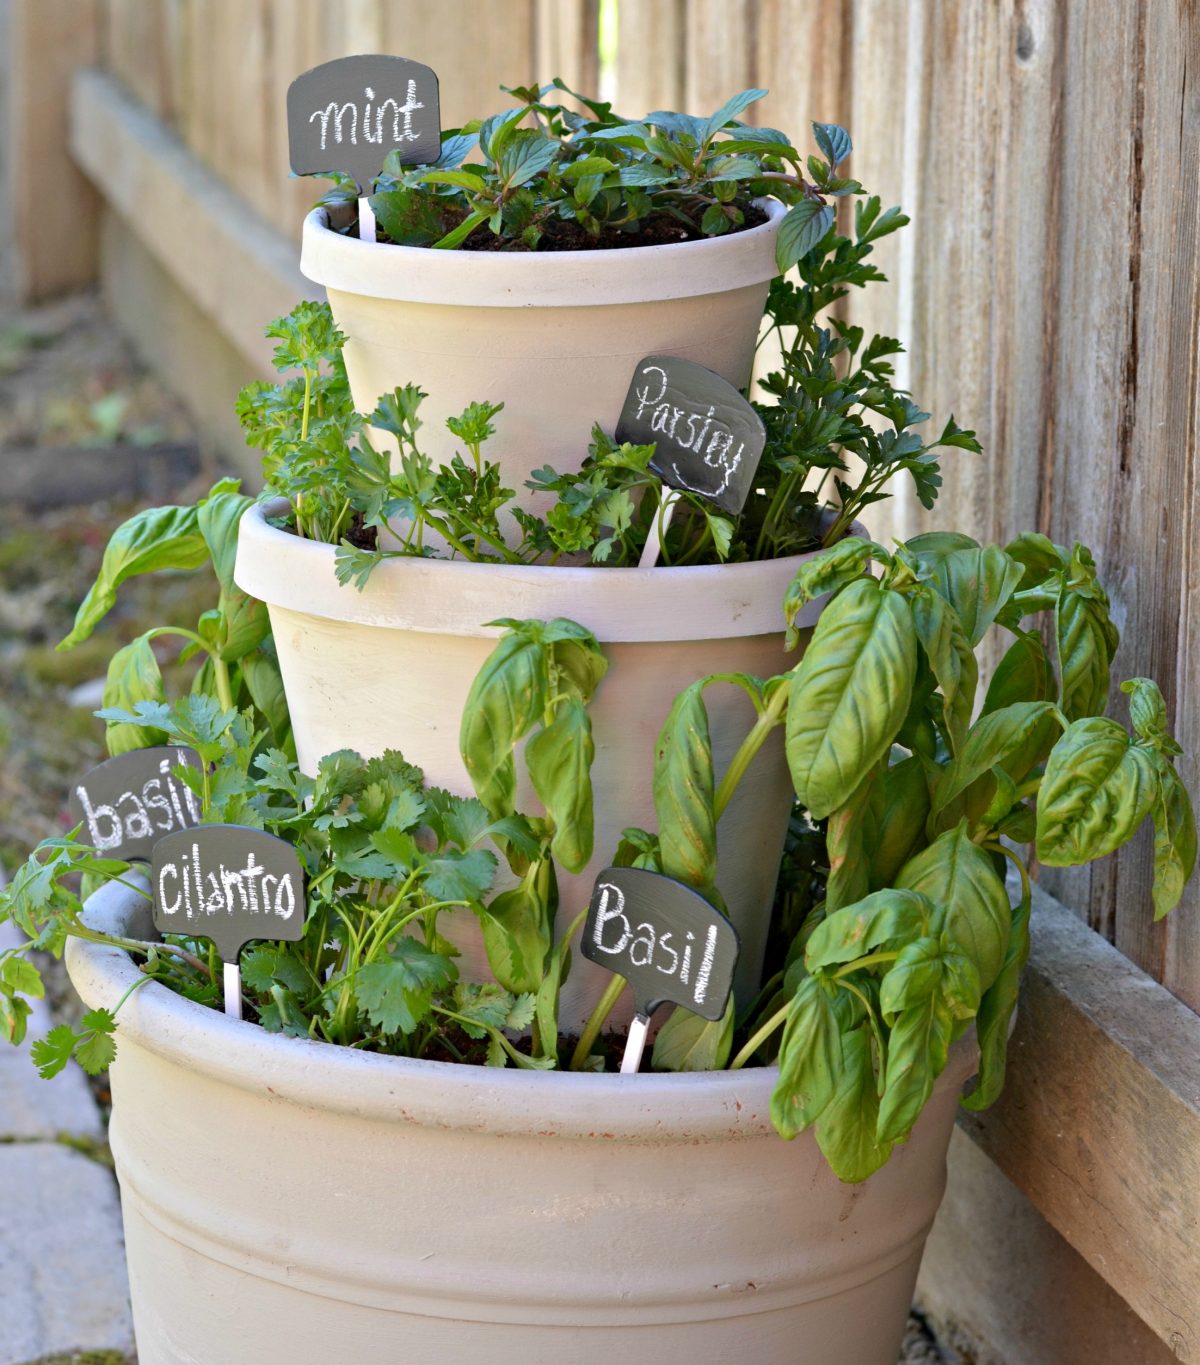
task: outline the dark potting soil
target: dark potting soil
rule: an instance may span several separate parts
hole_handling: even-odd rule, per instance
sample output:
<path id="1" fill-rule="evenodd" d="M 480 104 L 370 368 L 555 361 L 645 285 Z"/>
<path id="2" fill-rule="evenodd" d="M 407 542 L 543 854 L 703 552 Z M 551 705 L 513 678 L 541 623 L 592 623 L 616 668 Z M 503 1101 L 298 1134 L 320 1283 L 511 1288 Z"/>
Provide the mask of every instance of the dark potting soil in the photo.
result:
<path id="1" fill-rule="evenodd" d="M 378 546 L 378 527 L 366 525 L 361 512 L 356 512 L 353 523 L 345 535 L 345 540 L 356 548 L 366 550 L 375 550 Z"/>
<path id="2" fill-rule="evenodd" d="M 546 222 L 536 248 L 531 248 L 519 241 L 504 241 L 482 224 L 457 249 L 463 251 L 500 252 L 558 252 L 620 249 L 671 244 L 704 239 L 704 235 L 700 230 L 667 213 L 660 213 L 647 218 L 634 234 L 615 228 L 603 229 L 598 237 L 591 235 L 575 221 L 552 219 Z M 745 220 L 741 228 L 731 229 L 730 235 L 756 227 L 767 221 L 767 214 L 751 205 L 745 209 Z M 391 240 L 380 228 L 376 240 L 391 245 Z"/>

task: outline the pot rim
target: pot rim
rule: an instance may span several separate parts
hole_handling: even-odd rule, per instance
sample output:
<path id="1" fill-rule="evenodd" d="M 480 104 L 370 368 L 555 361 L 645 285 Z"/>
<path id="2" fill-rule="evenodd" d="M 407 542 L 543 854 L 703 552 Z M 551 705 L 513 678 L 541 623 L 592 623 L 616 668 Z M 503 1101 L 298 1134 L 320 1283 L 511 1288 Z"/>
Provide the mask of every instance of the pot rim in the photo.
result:
<path id="1" fill-rule="evenodd" d="M 259 1025 L 235 1019 L 186 999 L 154 981 L 137 989 L 120 1009 L 117 1037 L 118 1053 L 124 1038 L 174 1064 L 251 1093 L 270 1095 L 280 1101 L 379 1121 L 507 1136 L 672 1142 L 776 1136 L 770 1120 L 770 1096 L 778 1076 L 778 1066 L 707 1072 L 616 1074 L 531 1071 L 402 1058 L 265 1032 Z M 71 938 L 65 956 L 71 980 L 88 1007 L 112 1006 L 143 976 L 125 950 Z M 130 888 L 111 882 L 88 898 L 86 923 L 112 935 L 148 924 L 147 902 Z M 974 1069 L 976 1053 L 972 1034 L 958 1041 L 934 1090 L 961 1086 Z M 603 1121 L 597 1122 L 598 1102 L 603 1102 Z"/>
<path id="2" fill-rule="evenodd" d="M 469 307 L 572 307 L 643 303 L 721 293 L 767 282 L 779 274 L 775 259 L 775 243 L 787 206 L 775 198 L 759 198 L 753 202 L 769 215 L 766 222 L 737 233 L 687 242 L 625 248 L 561 252 L 462 252 L 365 241 L 333 231 L 325 208 L 312 209 L 303 222 L 300 270 L 307 278 L 329 290 L 407 303 Z"/>
<path id="3" fill-rule="evenodd" d="M 567 617 L 595 629 L 602 643 L 651 643 L 782 634 L 784 593 L 799 567 L 821 551 L 770 560 L 698 566 L 639 568 L 519 565 L 408 557 L 383 560 L 362 589 L 338 583 L 333 566 L 337 547 L 303 538 L 269 524 L 267 518 L 284 513 L 287 500 L 275 499 L 248 506 L 239 525 L 234 580 L 242 590 L 274 607 L 329 620 L 433 634 L 494 638 L 499 628 L 485 624 L 510 614 L 545 619 Z M 807 603 L 794 622 L 801 629 L 815 625 L 826 597 Z M 868 537 L 867 530 L 856 522 L 847 534 Z"/>

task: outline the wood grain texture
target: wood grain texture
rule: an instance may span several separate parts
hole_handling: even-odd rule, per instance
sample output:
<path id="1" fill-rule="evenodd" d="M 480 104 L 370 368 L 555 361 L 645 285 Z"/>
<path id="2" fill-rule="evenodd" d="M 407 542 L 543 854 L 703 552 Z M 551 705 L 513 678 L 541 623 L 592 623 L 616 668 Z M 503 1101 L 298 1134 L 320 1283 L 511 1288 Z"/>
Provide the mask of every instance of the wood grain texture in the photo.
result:
<path id="1" fill-rule="evenodd" d="M 599 0 L 575 0 L 569 4 L 562 4 L 560 0 L 534 0 L 534 78 L 543 83 L 560 75 L 567 85 L 585 95 L 593 96 L 598 92 L 599 78 L 598 28 L 599 20 Z"/>
<path id="2" fill-rule="evenodd" d="M 929 515 L 906 493 L 872 512 L 872 530 L 884 536 L 949 525 L 1001 541 L 1028 527 L 1092 546 L 1124 637 L 1116 674 L 1158 678 L 1188 756 L 1179 766 L 1194 783 L 1200 727 L 1200 631 L 1197 478 L 1200 128 L 1200 19 L 1185 0 L 1110 0 L 1109 4 L 1012 0 L 985 6 L 946 0 L 905 7 L 855 0 L 852 24 L 852 101 L 856 175 L 910 212 L 914 225 L 879 251 L 893 285 L 852 303 L 853 320 L 900 336 L 911 352 L 899 374 L 938 423 L 951 413 L 983 439 L 985 455 L 948 454 L 942 497 Z M 1172 920 L 1154 926 L 1150 906 L 1151 843 L 1145 834 L 1128 849 L 1092 870 L 1045 872 L 1045 883 L 1133 959 L 1192 1005 L 1200 1008 L 1200 894 L 1193 886 Z"/>
<path id="3" fill-rule="evenodd" d="M 679 109 L 684 106 L 686 86 L 688 16 L 689 6 L 685 0 L 619 0 L 616 104 L 626 116 L 637 117 L 658 108 Z"/>
<path id="4" fill-rule="evenodd" d="M 536 78 L 534 0 L 490 0 L 482 7 L 473 0 L 441 0 L 434 6 L 423 0 L 388 0 L 384 7 L 383 50 L 427 63 L 439 74 L 442 124 L 444 128 L 460 126 L 468 120 L 506 108 L 512 99 L 499 90 L 500 85 L 528 84 Z"/>
<path id="5" fill-rule="evenodd" d="M 100 16 L 95 0 L 9 0 L 0 39 L 4 44 L 0 115 L 5 137 L 5 190 L 9 203 L 0 206 L 9 238 L 11 284 L 18 298 L 29 303 L 90 283 L 96 272 L 98 201 L 86 179 L 73 164 L 67 150 L 68 103 L 71 72 L 96 60 L 100 49 Z"/>
<path id="6" fill-rule="evenodd" d="M 71 149 L 79 164 L 92 176 L 128 232 L 134 235 L 188 296 L 191 302 L 237 347 L 250 371 L 246 379 L 270 374 L 273 344 L 262 335 L 265 322 L 290 309 L 299 298 L 317 293 L 299 273 L 292 245 L 254 213 L 237 193 L 208 170 L 113 78 L 96 71 L 77 72 L 72 87 Z"/>
<path id="7" fill-rule="evenodd" d="M 968 1133 L 1059 1232 L 1183 1360 L 1196 1360 L 1200 1351 L 1200 1089 L 1200 1019 L 1047 895 L 1036 893 L 1032 925 L 1033 951 L 1024 981 L 1005 1092 L 991 1111 L 959 1119 Z"/>

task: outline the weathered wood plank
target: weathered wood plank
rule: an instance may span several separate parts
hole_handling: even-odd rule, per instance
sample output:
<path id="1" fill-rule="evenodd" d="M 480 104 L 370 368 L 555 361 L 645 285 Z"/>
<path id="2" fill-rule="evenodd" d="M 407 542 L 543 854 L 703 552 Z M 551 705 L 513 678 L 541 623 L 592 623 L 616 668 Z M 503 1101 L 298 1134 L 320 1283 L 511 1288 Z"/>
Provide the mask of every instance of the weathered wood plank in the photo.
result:
<path id="1" fill-rule="evenodd" d="M 681 109 L 684 103 L 686 83 L 688 11 L 686 0 L 621 0 L 618 11 L 617 105 L 626 116 L 638 117 L 655 109 Z"/>
<path id="2" fill-rule="evenodd" d="M 599 77 L 598 27 L 599 21 L 599 0 L 573 0 L 567 5 L 558 0 L 534 0 L 534 50 L 533 73 L 536 80 L 543 82 L 560 75 L 567 85 L 585 95 L 595 97 L 598 91 Z"/>
<path id="3" fill-rule="evenodd" d="M 534 17 L 533 0 L 491 0 L 483 7 L 470 0 L 442 0 L 434 7 L 422 0 L 389 0 L 384 7 L 384 50 L 427 63 L 439 73 L 442 127 L 456 127 L 477 116 L 490 114 L 505 107 L 510 98 L 500 92 L 499 85 L 525 84 L 535 79 Z"/>
<path id="4" fill-rule="evenodd" d="M 67 147 L 69 81 L 74 68 L 96 61 L 99 48 L 99 15 L 95 0 L 11 0 L 0 20 L 7 20 L 7 33 L 2 33 L 4 78 L 1 86 L 5 143 L 5 198 L 0 211 L 9 246 L 11 286 L 20 300 L 31 302 L 86 284 L 94 277 L 97 258 L 97 199 L 86 179 L 71 162 Z"/>
<path id="5" fill-rule="evenodd" d="M 293 246 L 246 206 L 242 198 L 205 167 L 107 74 L 83 70 L 74 76 L 71 118 L 71 148 L 79 164 L 93 178 L 128 233 L 133 233 L 202 311 L 242 353 L 250 376 L 269 373 L 273 345 L 262 335 L 266 321 L 290 309 L 299 297 L 313 297 L 317 291 L 299 273 Z"/>
<path id="6" fill-rule="evenodd" d="M 962 1119 L 968 1133 L 1030 1199 L 1051 1224 L 1175 1351 L 1180 1360 L 1195 1359 L 1200 1351 L 1200 1085 L 1200 1018 L 1061 906 L 1037 890 L 1033 918 L 1033 951 L 1024 981 L 1005 1094 L 990 1112 Z"/>
<path id="7" fill-rule="evenodd" d="M 715 111 L 731 96 L 755 84 L 754 72 L 756 61 L 756 5 L 753 0 L 688 0 L 685 17 L 686 33 L 686 58 L 683 108 L 690 113 L 706 115 Z"/>
<path id="8" fill-rule="evenodd" d="M 104 0 L 103 13 L 104 67 L 121 80 L 146 107 L 168 122 L 174 118 L 176 99 L 175 55 L 172 50 L 171 7 L 162 0 Z"/>
<path id="9" fill-rule="evenodd" d="M 272 11 L 269 59 L 265 97 L 269 102 L 268 180 L 276 192 L 268 216 L 272 224 L 298 243 L 303 219 L 328 182 L 306 177 L 290 177 L 286 112 L 286 89 L 298 75 L 334 54 L 323 43 L 325 16 L 334 10 L 325 0 L 291 0 L 285 17 L 281 18 L 277 9 Z"/>

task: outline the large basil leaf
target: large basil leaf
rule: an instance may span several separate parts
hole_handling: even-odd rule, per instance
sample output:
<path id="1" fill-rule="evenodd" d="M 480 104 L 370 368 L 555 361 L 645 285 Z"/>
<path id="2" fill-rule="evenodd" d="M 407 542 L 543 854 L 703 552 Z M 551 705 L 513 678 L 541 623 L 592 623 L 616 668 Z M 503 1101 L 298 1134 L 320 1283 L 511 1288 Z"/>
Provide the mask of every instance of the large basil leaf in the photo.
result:
<path id="1" fill-rule="evenodd" d="M 870 890 L 892 886 L 901 867 L 915 851 L 923 837 L 930 808 L 930 797 L 925 765 L 921 758 L 915 755 L 889 767 L 883 785 L 884 798 L 874 845 L 870 879 Z"/>
<path id="2" fill-rule="evenodd" d="M 208 560 L 208 549 L 199 531 L 196 507 L 167 506 L 142 510 L 118 527 L 108 542 L 98 576 L 77 612 L 72 630 L 58 645 L 59 650 L 67 649 L 86 639 L 115 603 L 117 590 L 123 582 L 134 576 L 162 569 L 190 570 L 200 567 Z"/>
<path id="3" fill-rule="evenodd" d="M 1073 721 L 1049 754 L 1038 802 L 1036 846 L 1039 861 L 1052 866 L 1078 865 L 1103 857 L 1129 840 L 1151 808 L 1158 793 L 1158 775 L 1151 751 L 1132 741 L 1120 725 L 1102 716 Z"/>
<path id="4" fill-rule="evenodd" d="M 593 798 L 591 768 L 595 753 L 590 720 L 585 705 L 574 697 L 559 702 L 551 725 L 541 728 L 525 747 L 525 763 L 535 790 L 554 825 L 551 847 L 553 854 L 569 872 L 580 873 L 591 858 L 593 847 Z"/>
<path id="5" fill-rule="evenodd" d="M 1035 632 L 1021 633 L 1008 649 L 995 670 L 987 691 L 982 709 L 985 714 L 996 711 L 1017 703 L 1054 701 L 1056 690 L 1053 675 L 1041 636 Z"/>
<path id="6" fill-rule="evenodd" d="M 493 818 L 514 813 L 515 781 L 514 746 L 543 714 L 545 698 L 545 648 L 539 636 L 514 629 L 501 638 L 472 683 L 464 709 L 460 730 L 460 752 L 477 794 Z"/>
<path id="7" fill-rule="evenodd" d="M 1014 784 L 1022 782 L 1051 749 L 1059 723 L 1054 706 L 1047 702 L 1014 704 L 980 716 L 970 731 L 960 754 L 946 766 L 933 792 L 931 826 L 936 831 L 952 827 L 964 816 L 975 825 L 989 809 L 997 790 L 997 779 L 993 770 L 1001 767 Z"/>
<path id="8" fill-rule="evenodd" d="M 242 677 L 253 703 L 266 720 L 277 743 L 283 743 L 290 731 L 290 718 L 281 675 L 273 643 L 264 640 L 261 647 L 243 656 L 239 661 Z"/>
<path id="9" fill-rule="evenodd" d="M 715 884 L 717 859 L 713 764 L 708 715 L 703 698 L 703 682 L 697 682 L 678 694 L 658 738 L 653 784 L 653 794 L 659 829 L 659 845 L 662 870 L 669 876 L 701 889 Z"/>
<path id="10" fill-rule="evenodd" d="M 1195 868 L 1197 857 L 1197 834 L 1194 816 L 1188 791 L 1167 759 L 1160 756 L 1158 762 L 1160 774 L 1160 791 L 1151 809 L 1155 829 L 1153 898 L 1155 919 L 1161 919 L 1179 903 L 1185 886 Z"/>
<path id="11" fill-rule="evenodd" d="M 877 765 L 865 777 L 849 800 L 830 815 L 826 831 L 826 846 L 829 868 L 826 886 L 826 910 L 831 913 L 865 897 L 869 893 L 870 851 L 876 844 L 879 819 L 882 812 L 883 780 L 882 765 Z"/>
<path id="12" fill-rule="evenodd" d="M 947 542 L 932 536 L 919 536 L 907 542 L 907 550 L 915 557 L 922 580 L 930 584 L 955 610 L 972 647 L 977 645 L 1018 586 L 1023 576 L 1023 567 L 996 545 L 946 548 Z"/>
<path id="13" fill-rule="evenodd" d="M 103 696 L 103 707 L 131 711 L 137 702 L 144 700 L 165 702 L 166 696 L 159 666 L 150 644 L 152 631 L 139 637 L 116 652 L 110 659 Z M 135 750 L 153 746 L 162 743 L 162 732 L 129 722 L 106 722 L 105 742 L 108 752 L 113 757 Z"/>
<path id="14" fill-rule="evenodd" d="M 978 1111 L 989 1107 L 1001 1093 L 1005 1079 L 1008 1039 L 1011 1020 L 1017 1004 L 1021 974 L 1029 956 L 1031 903 L 1027 892 L 1012 913 L 1009 940 L 1001 970 L 983 996 L 979 1008 L 976 1025 L 980 1054 L 978 1081 L 973 1091 L 961 1101 L 965 1108 Z"/>
<path id="15" fill-rule="evenodd" d="M 876 1137 L 879 1109 L 878 1085 L 873 1063 L 870 1025 L 864 1024 L 842 1036 L 842 1067 L 835 1093 L 817 1121 L 815 1135 L 823 1154 L 840 1180 L 850 1183 L 862 1182 L 887 1162 L 894 1145 L 889 1141 L 882 1142 Z"/>
<path id="16" fill-rule="evenodd" d="M 880 587 L 874 580 L 864 579 L 850 584 L 823 610 L 806 653 L 792 674 L 786 724 L 787 759 L 798 799 L 816 819 L 823 818 L 839 807 L 886 752 L 907 714 L 916 666 L 916 641 L 911 612 L 901 594 Z"/>
<path id="17" fill-rule="evenodd" d="M 880 1142 L 896 1141 L 905 1137 L 924 1107 L 947 1060 L 952 1030 L 952 1016 L 945 1002 L 937 993 L 903 1011 L 896 1019 L 889 1036 L 884 1089 L 880 1102 L 876 1136 Z"/>
<path id="18" fill-rule="evenodd" d="M 651 1065 L 654 1070 L 676 1072 L 722 1070 L 727 1064 L 731 1055 L 735 1018 L 734 1002 L 731 996 L 723 1017 L 716 1021 L 710 1021 L 679 1007 L 674 1008 L 657 1034 L 653 1048 Z"/>
<path id="19" fill-rule="evenodd" d="M 991 859 L 970 838 L 965 820 L 954 829 L 944 833 L 903 867 L 897 879 L 897 888 L 919 892 L 942 911 L 941 928 L 949 940 L 971 959 L 978 971 L 982 990 L 990 987 L 1002 965 L 1008 941 L 1011 909 L 1003 881 L 997 874 Z"/>
<path id="20" fill-rule="evenodd" d="M 780 1072 L 770 1103 L 773 1124 L 783 1138 L 793 1138 L 820 1117 L 837 1092 L 842 1068 L 842 1039 L 830 989 L 811 976 L 802 980 L 793 997 L 783 1034 L 778 1061 Z"/>
<path id="21" fill-rule="evenodd" d="M 917 637 L 943 696 L 943 714 L 952 752 L 960 753 L 971 720 L 978 678 L 978 666 L 972 646 L 954 608 L 941 595 L 922 585 L 909 596 Z"/>
<path id="22" fill-rule="evenodd" d="M 1005 546 L 1005 552 L 1023 567 L 1023 575 L 1020 586 L 1022 590 L 1040 586 L 1051 575 L 1060 571 L 1069 563 L 1069 555 L 1065 548 L 1058 546 L 1041 533 L 1025 532 Z"/>
<path id="23" fill-rule="evenodd" d="M 608 664 L 593 633 L 577 623 L 565 618 L 555 618 L 542 626 L 541 637 L 549 648 L 552 662 L 558 673 L 558 686 L 586 704 L 590 701 L 597 686 L 606 673 Z"/>
<path id="24" fill-rule="evenodd" d="M 495 897 L 488 904 L 476 906 L 489 965 L 497 981 L 514 994 L 538 991 L 542 984 L 544 965 L 553 943 L 553 928 L 551 911 L 544 896 L 539 866 L 534 865 L 522 880 L 520 885 Z"/>
<path id="25" fill-rule="evenodd" d="M 1107 610 L 1093 598 L 1065 591 L 1060 598 L 1055 617 L 1055 624 L 1061 682 L 1061 706 L 1070 721 L 1100 714 L 1106 707 L 1110 683 L 1110 655 Z"/>
<path id="26" fill-rule="evenodd" d="M 794 648 L 799 638 L 793 622 L 800 611 L 812 601 L 827 594 L 835 593 L 850 583 L 864 576 L 873 558 L 886 555 L 880 546 L 858 537 L 845 537 L 834 545 L 820 552 L 804 562 L 789 585 L 784 598 L 784 614 L 788 631 L 787 648 Z"/>
<path id="27" fill-rule="evenodd" d="M 928 931 L 934 912 L 934 906 L 926 896 L 917 892 L 889 888 L 872 893 L 853 905 L 845 907 L 827 916 L 810 934 L 805 952 L 805 963 L 810 972 L 852 961 L 895 939 L 909 940 Z"/>
<path id="28" fill-rule="evenodd" d="M 1160 689 L 1151 679 L 1136 677 L 1127 680 L 1121 684 L 1121 691 L 1129 697 L 1130 720 L 1134 730 L 1139 738 L 1146 740 L 1164 752 L 1180 753 L 1180 746 L 1170 737 L 1166 705 Z"/>

